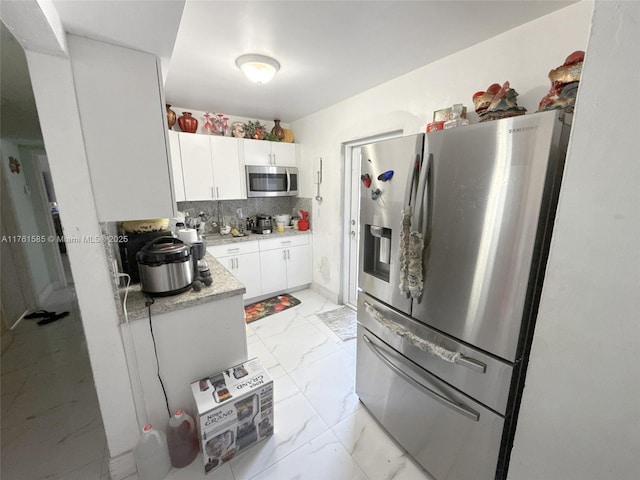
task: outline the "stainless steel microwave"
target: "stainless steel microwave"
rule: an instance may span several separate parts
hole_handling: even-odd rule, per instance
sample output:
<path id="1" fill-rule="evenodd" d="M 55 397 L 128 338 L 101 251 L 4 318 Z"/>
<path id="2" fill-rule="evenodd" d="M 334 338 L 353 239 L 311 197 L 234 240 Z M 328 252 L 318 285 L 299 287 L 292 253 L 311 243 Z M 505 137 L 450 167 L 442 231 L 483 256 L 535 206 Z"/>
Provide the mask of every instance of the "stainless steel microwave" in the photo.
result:
<path id="1" fill-rule="evenodd" d="M 289 196 L 298 196 L 298 169 L 294 167 L 266 166 L 246 165 L 246 172 L 247 197 L 266 197 Z"/>

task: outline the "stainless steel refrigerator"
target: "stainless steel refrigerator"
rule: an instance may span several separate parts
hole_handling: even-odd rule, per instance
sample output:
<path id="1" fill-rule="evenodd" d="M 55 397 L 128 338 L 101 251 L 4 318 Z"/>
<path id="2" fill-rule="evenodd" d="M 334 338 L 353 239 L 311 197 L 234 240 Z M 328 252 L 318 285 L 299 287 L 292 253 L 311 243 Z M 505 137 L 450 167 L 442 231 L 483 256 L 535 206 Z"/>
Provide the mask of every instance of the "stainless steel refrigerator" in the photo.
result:
<path id="1" fill-rule="evenodd" d="M 384 141 L 362 148 L 358 326 L 356 392 L 366 407 L 427 472 L 439 480 L 480 480 L 506 477 L 526 369 L 544 275 L 572 117 L 556 110 Z"/>

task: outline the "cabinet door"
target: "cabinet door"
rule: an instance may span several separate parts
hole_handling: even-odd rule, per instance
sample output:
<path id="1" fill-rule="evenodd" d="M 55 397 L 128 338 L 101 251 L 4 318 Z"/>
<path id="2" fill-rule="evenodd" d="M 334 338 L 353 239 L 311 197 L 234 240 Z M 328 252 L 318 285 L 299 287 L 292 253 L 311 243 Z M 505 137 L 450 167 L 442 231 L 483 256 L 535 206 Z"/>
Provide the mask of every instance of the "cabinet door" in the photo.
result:
<path id="1" fill-rule="evenodd" d="M 271 148 L 272 158 L 276 166 L 285 166 L 296 167 L 295 144 L 291 143 L 273 142 L 268 142 L 271 143 Z"/>
<path id="2" fill-rule="evenodd" d="M 182 162 L 186 200 L 190 201 L 205 200 L 211 200 L 215 199 L 210 143 L 208 136 L 188 133 L 179 133 L 179 139 Z"/>
<path id="3" fill-rule="evenodd" d="M 230 256 L 226 257 L 216 257 L 216 260 L 232 274 L 232 275 L 236 276 L 235 267 L 235 258 L 237 258 L 233 256 Z"/>
<path id="4" fill-rule="evenodd" d="M 309 244 L 287 248 L 287 287 L 292 288 L 311 283 L 312 279 L 312 275 L 310 249 Z"/>
<path id="5" fill-rule="evenodd" d="M 171 165 L 169 159 L 165 108 L 162 96 L 162 82 L 159 63 L 155 56 L 144 52 L 68 34 L 69 50 L 89 169 L 97 213 L 99 221 L 112 221 L 170 217 L 174 215 L 175 203 L 170 175 Z"/>
<path id="6" fill-rule="evenodd" d="M 169 131 L 169 140 L 172 171 L 175 196 L 175 201 L 184 201 L 186 200 L 183 174 L 180 147 L 178 133 L 179 132 Z"/>
<path id="7" fill-rule="evenodd" d="M 256 297 L 262 294 L 260 267 L 260 254 L 257 252 L 243 255 L 239 255 L 235 257 L 235 270 L 234 274 L 239 281 L 245 285 L 246 291 L 244 298 L 246 299 Z"/>
<path id="8" fill-rule="evenodd" d="M 262 293 L 265 294 L 286 289 L 287 285 L 287 276 L 285 255 L 286 251 L 282 249 L 276 249 L 278 250 L 260 251 L 260 263 L 262 287 Z"/>
<path id="9" fill-rule="evenodd" d="M 245 165 L 272 165 L 271 148 L 271 142 L 259 140 L 245 139 L 243 140 L 244 160 Z"/>
<path id="10" fill-rule="evenodd" d="M 238 199 L 246 199 L 246 192 L 244 188 L 244 177 L 239 154 L 238 139 L 227 137 L 210 136 L 213 171 L 213 176 L 215 184 L 216 196 L 218 200 Z"/>

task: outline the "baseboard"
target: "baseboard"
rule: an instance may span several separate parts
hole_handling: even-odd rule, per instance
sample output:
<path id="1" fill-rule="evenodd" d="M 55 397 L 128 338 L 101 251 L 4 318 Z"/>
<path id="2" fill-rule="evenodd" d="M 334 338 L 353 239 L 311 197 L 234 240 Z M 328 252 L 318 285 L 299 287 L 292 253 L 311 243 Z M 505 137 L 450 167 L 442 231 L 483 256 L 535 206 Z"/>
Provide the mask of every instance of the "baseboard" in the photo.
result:
<path id="1" fill-rule="evenodd" d="M 311 289 L 328 300 L 336 304 L 339 304 L 339 295 L 336 293 L 322 286 L 315 283 L 312 283 L 310 287 Z"/>
<path id="2" fill-rule="evenodd" d="M 109 471 L 111 480 L 123 480 L 127 479 L 130 480 L 137 479 L 137 470 L 133 453 L 133 449 L 109 460 Z"/>
<path id="3" fill-rule="evenodd" d="M 37 304 L 39 305 L 43 305 L 46 301 L 52 294 L 55 290 L 56 284 L 59 284 L 59 282 L 52 282 L 47 285 L 38 295 L 37 300 Z"/>

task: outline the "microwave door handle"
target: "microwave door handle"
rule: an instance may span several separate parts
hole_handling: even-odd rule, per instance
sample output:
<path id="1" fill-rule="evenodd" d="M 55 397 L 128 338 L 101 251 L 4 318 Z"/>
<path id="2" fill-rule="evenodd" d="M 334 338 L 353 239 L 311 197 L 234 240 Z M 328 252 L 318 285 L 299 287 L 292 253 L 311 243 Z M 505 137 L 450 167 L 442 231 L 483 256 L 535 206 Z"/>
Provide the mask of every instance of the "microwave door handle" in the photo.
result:
<path id="1" fill-rule="evenodd" d="M 290 171 L 287 167 L 286 171 L 287 185 L 287 193 L 290 193 L 291 180 L 290 179 Z"/>

